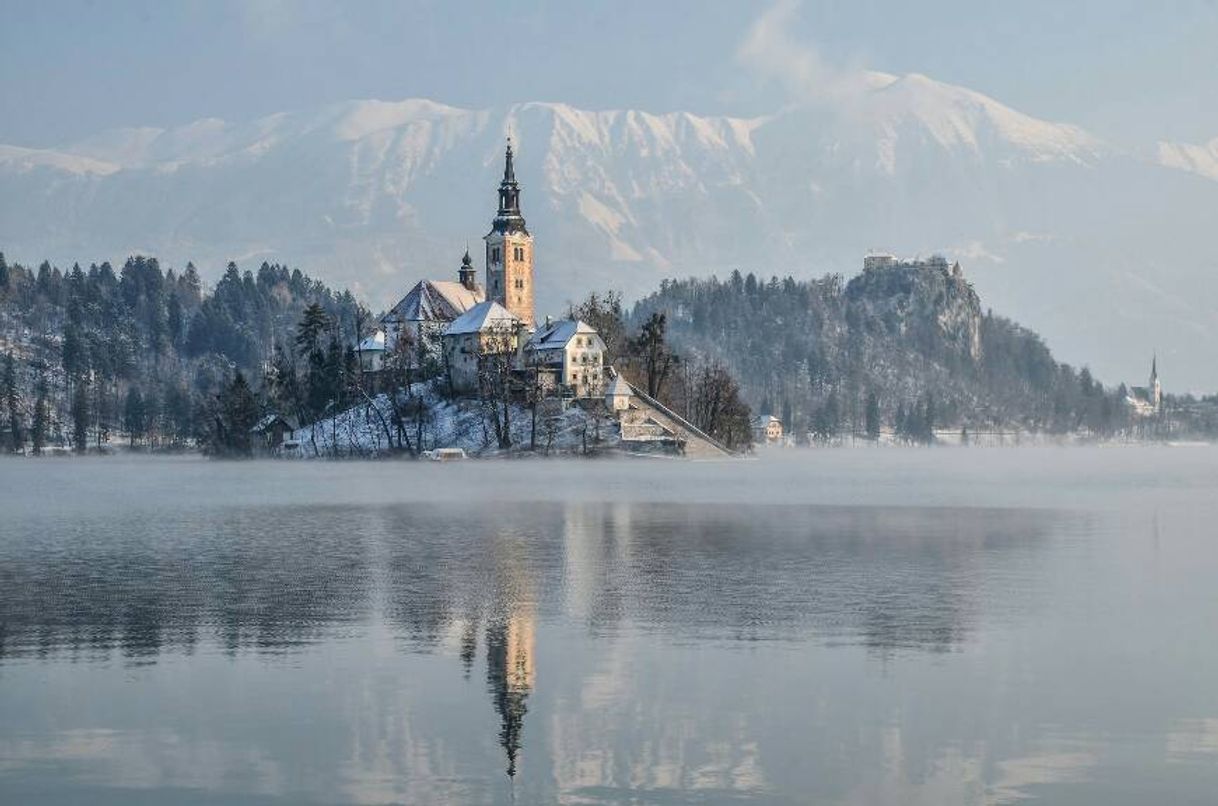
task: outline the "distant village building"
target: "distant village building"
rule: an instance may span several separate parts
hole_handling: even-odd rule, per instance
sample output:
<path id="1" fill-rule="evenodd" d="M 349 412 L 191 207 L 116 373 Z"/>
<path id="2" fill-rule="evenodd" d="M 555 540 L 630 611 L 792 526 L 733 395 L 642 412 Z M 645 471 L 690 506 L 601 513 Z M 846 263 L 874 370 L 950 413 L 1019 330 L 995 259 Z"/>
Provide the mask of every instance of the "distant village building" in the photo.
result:
<path id="1" fill-rule="evenodd" d="M 604 386 L 604 354 L 606 347 L 596 330 L 582 321 L 564 320 L 552 323 L 548 322 L 525 345 L 525 368 L 538 372 L 543 387 L 555 390 L 562 394 L 580 398 L 600 397 Z"/>
<path id="2" fill-rule="evenodd" d="M 265 416 L 250 429 L 251 445 L 254 453 L 260 455 L 273 453 L 279 449 L 296 428 L 295 421 L 275 413 L 271 413 Z"/>
<path id="3" fill-rule="evenodd" d="M 753 428 L 754 442 L 760 444 L 774 444 L 780 442 L 783 437 L 783 424 L 778 418 L 771 415 L 763 415 L 754 419 Z"/>
<path id="4" fill-rule="evenodd" d="M 1152 366 L 1148 385 L 1144 387 L 1136 386 L 1132 388 L 1126 399 L 1127 404 L 1135 415 L 1141 417 L 1151 417 L 1160 414 L 1162 410 L 1162 392 L 1161 385 L 1157 371 L 1157 355 L 1152 360 Z"/>
<path id="5" fill-rule="evenodd" d="M 513 356 L 519 353 L 522 324 L 516 316 L 495 301 L 486 301 L 476 305 L 453 321 L 443 333 L 443 350 L 445 366 L 454 392 L 467 394 L 478 391 L 478 375 L 484 359 L 493 356 Z"/>
<path id="6" fill-rule="evenodd" d="M 963 272 L 958 261 L 949 266 L 947 259 L 943 255 L 935 254 L 925 258 L 900 259 L 889 253 L 868 253 L 864 258 L 863 264 L 864 272 L 882 269 L 899 267 L 936 269 L 949 272 L 953 277 L 962 278 Z"/>

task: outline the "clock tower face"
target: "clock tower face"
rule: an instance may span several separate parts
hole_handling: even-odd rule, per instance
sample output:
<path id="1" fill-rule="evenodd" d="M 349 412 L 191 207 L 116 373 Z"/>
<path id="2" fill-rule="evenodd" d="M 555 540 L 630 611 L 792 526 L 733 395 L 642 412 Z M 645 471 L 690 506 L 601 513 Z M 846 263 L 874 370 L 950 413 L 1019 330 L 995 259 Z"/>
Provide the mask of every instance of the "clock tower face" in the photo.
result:
<path id="1" fill-rule="evenodd" d="M 534 327 L 533 239 L 527 230 L 520 208 L 520 189 L 514 175 L 513 150 L 509 139 L 506 151 L 504 175 L 498 191 L 499 205 L 491 230 L 484 238 L 486 245 L 486 291 L 488 298 L 501 304 L 530 328 Z"/>

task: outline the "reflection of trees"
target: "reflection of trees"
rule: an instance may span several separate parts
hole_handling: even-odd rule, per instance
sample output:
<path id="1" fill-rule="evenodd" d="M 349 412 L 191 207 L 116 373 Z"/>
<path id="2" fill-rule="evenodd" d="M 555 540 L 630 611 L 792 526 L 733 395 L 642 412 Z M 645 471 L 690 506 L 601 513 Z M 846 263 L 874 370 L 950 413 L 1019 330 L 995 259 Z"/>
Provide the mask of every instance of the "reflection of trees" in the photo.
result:
<path id="1" fill-rule="evenodd" d="M 431 648 L 455 633 L 466 675 L 475 661 L 478 631 L 498 631 L 521 606 L 556 609 L 600 632 L 628 620 L 654 625 L 670 633 L 748 638 L 806 635 L 809 630 L 879 648 L 947 649 L 966 639 L 993 558 L 1034 544 L 1049 526 L 1049 514 L 1016 511 L 575 503 L 481 507 L 421 506 L 361 510 L 352 508 L 243 509 L 166 521 L 135 519 L 108 524 L 106 534 L 20 535 L 6 544 L 0 564 L 0 655 L 67 652 L 84 656 L 116 650 L 133 659 L 154 657 L 166 647 L 188 651 L 209 637 L 228 650 L 280 651 L 318 638 L 369 613 L 371 577 L 385 573 L 384 617 L 410 642 Z M 370 546 L 383 542 L 384 556 L 370 557 Z"/>
<path id="2" fill-rule="evenodd" d="M 992 556 L 1033 545 L 1049 529 L 1049 515 L 1012 511 L 861 508 L 701 506 L 651 505 L 631 508 L 632 534 L 629 562 L 616 572 L 626 587 L 623 598 L 630 603 L 628 615 L 672 632 L 744 638 L 780 638 L 806 635 L 809 630 L 844 640 L 857 640 L 879 649 L 906 648 L 941 650 L 958 644 L 967 635 Z"/>
<path id="3" fill-rule="evenodd" d="M 131 660 L 153 659 L 164 650 L 190 651 L 207 635 L 227 650 L 281 651 L 322 638 L 338 625 L 363 617 L 367 610 L 367 564 L 362 541 L 352 536 L 350 511 L 305 508 L 288 513 L 271 509 L 240 510 L 161 521 L 138 519 L 109 523 L 105 534 L 78 532 L 50 536 L 22 535 L 9 544 L 3 562 L 5 583 L 0 591 L 0 633 L 8 637 L 0 646 L 0 657 L 33 653 L 104 657 L 115 650 Z"/>

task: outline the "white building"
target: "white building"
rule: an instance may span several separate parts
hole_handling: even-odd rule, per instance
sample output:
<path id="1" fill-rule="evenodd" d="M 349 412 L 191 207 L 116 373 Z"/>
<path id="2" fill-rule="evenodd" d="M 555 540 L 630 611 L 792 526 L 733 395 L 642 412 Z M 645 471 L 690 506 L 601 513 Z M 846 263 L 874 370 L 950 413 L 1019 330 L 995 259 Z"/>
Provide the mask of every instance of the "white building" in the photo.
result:
<path id="1" fill-rule="evenodd" d="M 763 415 L 754 419 L 752 425 L 754 438 L 754 442 L 760 444 L 774 444 L 780 442 L 783 436 L 783 424 L 778 418 L 771 415 Z"/>
<path id="2" fill-rule="evenodd" d="M 360 363 L 363 372 L 378 372 L 383 368 L 386 349 L 386 333 L 382 330 L 378 330 L 361 341 L 357 347 L 357 353 Z"/>
<path id="3" fill-rule="evenodd" d="M 1162 389 L 1157 370 L 1157 355 L 1152 360 L 1152 367 L 1148 385 L 1144 387 L 1132 387 L 1126 401 L 1135 415 L 1142 417 L 1149 417 L 1157 415 L 1162 412 Z"/>
<path id="4" fill-rule="evenodd" d="M 633 393 L 629 384 L 620 375 L 616 375 L 606 388 L 605 395 L 605 406 L 612 412 L 621 412 L 629 409 Z"/>
<path id="5" fill-rule="evenodd" d="M 549 377 L 543 384 L 578 398 L 599 397 L 604 389 L 604 361 L 605 343 L 594 328 L 579 320 L 562 320 L 548 323 L 538 330 L 525 346 L 525 366 Z"/>
<path id="6" fill-rule="evenodd" d="M 443 334 L 442 341 L 446 368 L 454 393 L 472 393 L 477 391 L 481 360 L 494 356 L 506 356 L 513 361 L 517 361 L 523 328 L 521 321 L 498 302 L 484 301 L 474 306 L 451 322 Z"/>

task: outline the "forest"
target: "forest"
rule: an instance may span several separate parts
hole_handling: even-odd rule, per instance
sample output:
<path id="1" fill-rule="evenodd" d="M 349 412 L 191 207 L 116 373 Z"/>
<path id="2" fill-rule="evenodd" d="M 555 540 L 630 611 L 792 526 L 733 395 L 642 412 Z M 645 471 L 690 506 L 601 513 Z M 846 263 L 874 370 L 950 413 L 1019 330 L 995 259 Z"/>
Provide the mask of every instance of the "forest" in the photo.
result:
<path id="1" fill-rule="evenodd" d="M 729 278 L 665 280 L 657 291 L 634 304 L 629 319 L 636 324 L 664 311 L 673 348 L 686 356 L 723 365 L 738 380 L 745 400 L 761 413 L 777 416 L 797 439 L 832 441 L 847 437 L 876 437 L 883 428 L 905 442 L 931 442 L 936 430 L 1083 435 L 1094 438 L 1156 438 L 1218 435 L 1218 399 L 1166 395 L 1163 416 L 1144 420 L 1133 417 L 1125 401 L 1129 391 L 1124 385 L 1105 386 L 1085 367 L 1077 368 L 1057 361 L 1038 334 L 986 309 L 963 275 L 944 268 L 899 266 L 865 271 L 847 282 L 838 274 L 806 281 L 733 272 Z"/>
<path id="2" fill-rule="evenodd" d="M 807 281 L 734 273 L 728 278 L 669 280 L 628 309 L 617 292 L 590 295 L 567 313 L 598 328 L 607 345 L 606 357 L 629 381 L 735 449 L 748 446 L 752 413 L 775 414 L 798 441 L 830 442 L 892 433 L 899 442 L 931 442 L 942 428 L 977 433 L 997 430 L 1142 438 L 1218 434 L 1218 399 L 1167 396 L 1163 416 L 1145 421 L 1130 416 L 1124 386 L 1106 387 L 1087 370 L 1057 362 L 1037 334 L 982 308 L 973 288 L 956 272 L 907 269 L 865 272 L 846 283 L 838 274 Z M 375 389 L 362 371 L 355 347 L 377 321 L 354 296 L 285 266 L 263 262 L 255 272 L 230 263 L 213 287 L 207 288 L 193 265 L 164 269 L 155 258 L 133 256 L 117 269 L 105 262 L 63 270 L 44 261 L 36 268 L 8 263 L 0 253 L 0 444 L 7 452 L 106 449 L 118 443 L 162 450 L 204 449 L 220 456 L 251 453 L 251 427 L 273 413 L 305 425 L 370 399 Z M 389 358 L 397 389 L 441 376 L 443 370 L 422 350 Z M 422 441 L 411 441 L 404 425 L 412 402 L 391 397 L 399 447 L 417 455 Z"/>
<path id="3" fill-rule="evenodd" d="M 341 399 L 342 375 L 352 370 L 351 344 L 371 317 L 349 292 L 336 292 L 297 270 L 264 262 L 256 272 L 242 271 L 232 262 L 212 289 L 206 290 L 194 266 L 163 270 L 155 258 L 131 257 L 117 271 L 107 262 L 62 271 L 46 262 L 34 269 L 8 263 L 0 253 L 0 347 L 4 429 L 8 449 L 66 447 L 79 451 L 106 446 L 122 435 L 129 443 L 174 450 L 202 444 L 243 452 L 249 425 L 264 413 L 263 381 L 282 358 L 300 353 L 296 343 L 300 321 L 311 306 L 321 323 L 302 360 L 324 363 L 330 389 L 312 391 Z"/>

